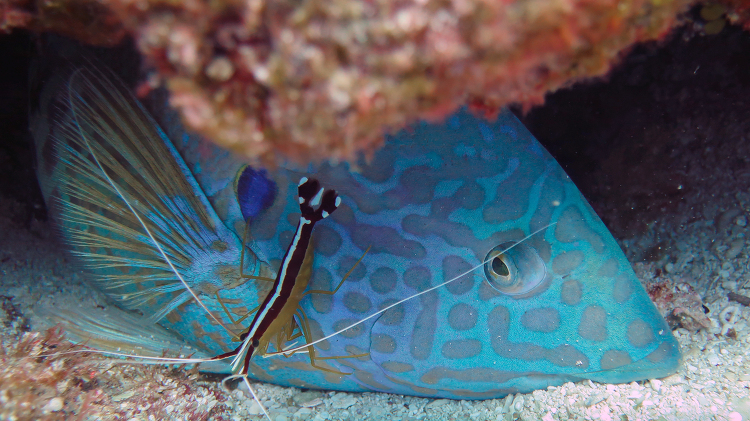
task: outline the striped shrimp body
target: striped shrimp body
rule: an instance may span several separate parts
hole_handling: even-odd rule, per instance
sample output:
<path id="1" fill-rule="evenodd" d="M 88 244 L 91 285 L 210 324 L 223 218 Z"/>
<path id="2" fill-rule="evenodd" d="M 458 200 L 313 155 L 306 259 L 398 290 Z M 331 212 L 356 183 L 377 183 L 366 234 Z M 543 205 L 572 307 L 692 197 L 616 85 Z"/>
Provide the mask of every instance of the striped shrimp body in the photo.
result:
<path id="1" fill-rule="evenodd" d="M 232 357 L 232 372 L 242 376 L 247 376 L 251 357 L 256 354 L 266 354 L 269 345 L 273 339 L 277 349 L 281 350 L 284 344 L 296 338 L 288 327 L 296 325 L 305 333 L 305 337 L 309 339 L 309 328 L 306 315 L 299 305 L 300 300 L 306 295 L 311 293 L 326 294 L 334 294 L 338 287 L 332 291 L 306 291 L 311 274 L 313 253 L 309 247 L 313 229 L 316 223 L 327 217 L 337 209 L 341 201 L 335 191 L 321 188 L 318 181 L 303 177 L 300 181 L 298 188 L 299 205 L 301 213 L 297 228 L 280 267 L 272 288 L 258 308 L 248 328 L 240 337 L 242 344 L 232 351 L 220 355 L 214 358 L 218 360 Z M 312 367 L 333 373 L 345 374 L 316 365 L 315 350 L 311 347 L 306 347 Z M 362 354 L 349 357 L 361 357 L 367 354 Z M 295 323 L 294 315 L 299 315 Z"/>

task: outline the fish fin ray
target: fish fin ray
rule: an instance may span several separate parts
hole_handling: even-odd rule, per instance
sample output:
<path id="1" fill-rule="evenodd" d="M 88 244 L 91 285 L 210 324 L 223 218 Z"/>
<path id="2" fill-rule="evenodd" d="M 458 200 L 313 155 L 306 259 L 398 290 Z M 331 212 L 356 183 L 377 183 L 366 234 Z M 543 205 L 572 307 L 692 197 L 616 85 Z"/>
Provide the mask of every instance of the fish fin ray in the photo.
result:
<path id="1" fill-rule="evenodd" d="M 93 280 L 115 299 L 127 296 L 132 298 L 123 303 L 129 308 L 139 308 L 148 304 L 148 313 L 164 315 L 173 310 L 182 290 L 196 287 L 182 282 L 192 263 L 211 253 L 211 247 L 218 241 L 239 247 L 239 239 L 223 225 L 176 151 L 159 127 L 137 101 L 115 81 L 98 69 L 77 69 L 67 80 L 67 90 L 56 98 L 60 118 L 51 122 L 46 139 L 36 143 L 53 151 L 44 156 L 39 165 L 56 165 L 51 176 L 42 178 L 43 190 L 53 197 L 54 211 L 62 227 L 63 240 L 69 244 L 84 266 L 94 273 Z"/>

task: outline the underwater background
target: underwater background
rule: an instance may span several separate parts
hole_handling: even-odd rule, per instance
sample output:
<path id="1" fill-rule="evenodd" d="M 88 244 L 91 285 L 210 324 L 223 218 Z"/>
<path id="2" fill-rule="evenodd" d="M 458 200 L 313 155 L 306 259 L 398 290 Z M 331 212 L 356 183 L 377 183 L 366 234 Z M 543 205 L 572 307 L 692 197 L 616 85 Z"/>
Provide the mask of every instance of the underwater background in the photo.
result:
<path id="1" fill-rule="evenodd" d="M 564 168 L 617 239 L 655 302 L 674 327 L 685 360 L 677 374 L 658 380 L 613 386 L 587 382 L 486 401 L 435 400 L 384 394 L 348 394 L 259 386 L 259 392 L 273 419 L 545 419 L 652 420 L 656 419 L 737 420 L 750 418 L 747 306 L 728 299 L 731 293 L 750 296 L 746 231 L 750 197 L 749 147 L 750 37 L 739 29 L 730 26 L 711 36 L 689 25 L 677 29 L 665 43 L 636 46 L 606 80 L 590 82 L 549 95 L 544 106 L 518 116 Z M 25 330 L 44 331 L 44 320 L 33 320 L 33 307 L 108 306 L 106 299 L 89 290 L 61 250 L 44 215 L 44 207 L 36 186 L 26 128 L 26 81 L 32 41 L 22 33 L 0 38 L 3 55 L 7 58 L 0 83 L 7 98 L 2 104 L 0 164 L 0 265 L 4 355 L 0 399 L 6 408 L 28 402 L 40 415 L 28 418 L 67 419 L 87 410 L 91 419 L 123 417 L 167 419 L 241 419 L 260 416 L 256 404 L 239 392 L 228 393 L 212 383 L 165 369 L 115 365 L 108 371 L 67 369 L 65 363 L 26 366 L 18 362 L 19 354 L 38 352 L 38 344 L 21 337 Z M 47 379 L 50 389 L 41 389 L 41 381 L 30 394 L 13 394 L 24 386 L 23 373 Z M 44 339 L 49 343 L 62 343 L 53 335 Z"/>

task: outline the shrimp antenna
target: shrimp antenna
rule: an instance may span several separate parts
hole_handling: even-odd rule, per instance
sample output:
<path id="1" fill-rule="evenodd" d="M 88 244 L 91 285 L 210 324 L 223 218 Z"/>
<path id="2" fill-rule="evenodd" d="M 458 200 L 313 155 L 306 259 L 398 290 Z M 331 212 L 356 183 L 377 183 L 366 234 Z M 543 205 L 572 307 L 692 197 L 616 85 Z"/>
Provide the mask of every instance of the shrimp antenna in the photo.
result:
<path id="1" fill-rule="evenodd" d="M 373 318 L 398 305 L 444 286 L 466 275 L 483 266 L 495 256 L 492 256 L 478 265 L 460 274 L 449 280 L 408 297 L 394 303 L 356 322 L 329 335 L 314 341 L 298 347 L 270 353 L 264 354 L 264 358 L 277 355 L 285 355 L 294 353 L 331 338 L 338 335 L 347 330 L 363 323 L 368 320 Z M 537 234 L 556 224 L 556 221 L 537 230 L 505 249 L 499 254 L 503 254 Z"/>

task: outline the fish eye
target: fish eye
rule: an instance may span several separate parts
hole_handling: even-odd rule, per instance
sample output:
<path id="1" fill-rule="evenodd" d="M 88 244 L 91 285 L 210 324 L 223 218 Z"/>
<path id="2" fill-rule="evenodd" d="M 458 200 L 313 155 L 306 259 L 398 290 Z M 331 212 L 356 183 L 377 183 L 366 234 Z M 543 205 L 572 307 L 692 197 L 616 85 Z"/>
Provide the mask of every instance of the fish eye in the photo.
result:
<path id="1" fill-rule="evenodd" d="M 534 248 L 524 244 L 518 244 L 513 247 L 514 243 L 508 242 L 499 245 L 490 250 L 485 259 L 484 270 L 486 279 L 491 287 L 503 294 L 520 298 L 531 295 L 536 295 L 546 283 L 547 273 L 546 266 Z"/>
<path id="2" fill-rule="evenodd" d="M 506 263 L 503 260 L 504 256 L 505 255 L 501 254 L 494 257 L 491 262 L 491 268 L 494 275 L 500 277 L 507 277 L 510 275 L 510 271 Z"/>

